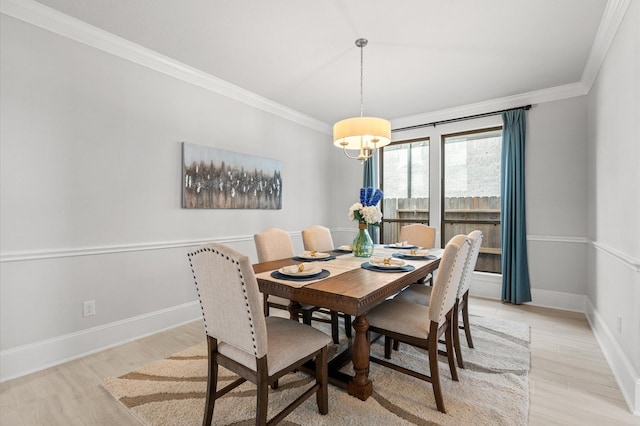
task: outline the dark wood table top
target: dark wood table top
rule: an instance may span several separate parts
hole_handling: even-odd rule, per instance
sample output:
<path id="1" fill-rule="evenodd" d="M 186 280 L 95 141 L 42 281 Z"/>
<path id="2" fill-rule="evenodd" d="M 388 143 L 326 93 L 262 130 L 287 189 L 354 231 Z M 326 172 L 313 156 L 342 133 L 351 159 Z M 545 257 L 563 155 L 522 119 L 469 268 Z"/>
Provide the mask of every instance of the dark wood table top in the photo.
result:
<path id="1" fill-rule="evenodd" d="M 387 298 L 393 295 L 437 269 L 440 262 L 440 257 L 435 260 L 412 262 L 416 270 L 402 273 L 378 272 L 358 267 L 350 271 L 328 277 L 322 280 L 297 288 L 267 277 L 258 277 L 259 289 L 264 293 L 282 297 L 302 303 L 310 304 L 357 316 L 364 314 Z M 276 270 L 284 266 L 294 265 L 301 262 L 289 258 L 280 260 L 255 264 L 253 269 L 257 274 L 268 271 Z M 362 257 L 361 264 L 369 259 Z"/>

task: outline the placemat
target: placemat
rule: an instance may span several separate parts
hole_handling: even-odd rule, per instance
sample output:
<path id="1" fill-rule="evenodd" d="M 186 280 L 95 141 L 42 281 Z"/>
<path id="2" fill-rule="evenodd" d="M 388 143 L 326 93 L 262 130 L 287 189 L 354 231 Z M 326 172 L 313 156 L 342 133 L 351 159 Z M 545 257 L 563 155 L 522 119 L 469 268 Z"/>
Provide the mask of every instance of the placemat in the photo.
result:
<path id="1" fill-rule="evenodd" d="M 274 278 L 287 281 L 309 281 L 321 279 L 328 277 L 330 274 L 329 270 L 323 269 L 320 273 L 312 275 L 304 276 L 293 276 L 282 273 L 278 271 L 273 271 L 270 275 Z"/>
<path id="2" fill-rule="evenodd" d="M 393 252 L 392 257 L 407 260 L 433 260 L 437 258 L 435 255 L 419 256 L 415 256 L 407 254 L 398 253 L 394 253 Z"/>
<path id="3" fill-rule="evenodd" d="M 380 272 L 400 273 L 409 272 L 415 270 L 415 267 L 412 265 L 405 265 L 401 267 L 393 269 L 389 268 L 390 269 L 384 268 L 380 268 L 370 264 L 369 262 L 365 262 L 361 264 L 361 267 L 365 269 Z"/>
<path id="4" fill-rule="evenodd" d="M 294 256 L 293 259 L 297 261 L 308 262 L 322 261 L 326 261 L 334 259 L 336 259 L 336 256 L 331 255 L 331 256 L 320 258 L 311 259 L 298 256 Z"/>

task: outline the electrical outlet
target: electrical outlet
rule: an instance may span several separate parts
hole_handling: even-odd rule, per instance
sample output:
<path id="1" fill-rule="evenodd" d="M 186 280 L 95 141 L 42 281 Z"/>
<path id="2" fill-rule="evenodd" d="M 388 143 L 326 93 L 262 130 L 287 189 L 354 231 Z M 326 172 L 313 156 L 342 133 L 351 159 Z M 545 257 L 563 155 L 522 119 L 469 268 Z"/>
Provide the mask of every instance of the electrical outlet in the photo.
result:
<path id="1" fill-rule="evenodd" d="M 617 318 L 617 330 L 618 334 L 621 334 L 622 332 L 622 316 L 618 315 Z"/>
<path id="2" fill-rule="evenodd" d="M 95 304 L 95 300 L 89 300 L 91 301 L 87 301 L 83 302 L 83 316 L 86 317 L 95 315 L 96 311 Z"/>

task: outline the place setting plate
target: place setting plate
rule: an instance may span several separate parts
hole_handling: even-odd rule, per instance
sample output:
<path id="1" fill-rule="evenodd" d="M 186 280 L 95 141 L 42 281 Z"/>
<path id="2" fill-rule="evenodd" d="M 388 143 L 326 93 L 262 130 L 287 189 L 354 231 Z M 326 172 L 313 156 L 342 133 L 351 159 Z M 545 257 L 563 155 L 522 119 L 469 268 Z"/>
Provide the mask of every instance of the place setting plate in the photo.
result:
<path id="1" fill-rule="evenodd" d="M 406 264 L 403 260 L 395 258 L 385 258 L 373 257 L 367 262 L 362 263 L 361 266 L 365 269 L 383 272 L 406 272 L 414 270 L 416 268 L 414 266 Z"/>
<path id="2" fill-rule="evenodd" d="M 384 246 L 384 248 L 392 249 L 413 250 L 414 250 L 418 249 L 418 246 L 412 245 L 405 243 L 392 243 L 394 244 L 389 244 Z"/>
<path id="3" fill-rule="evenodd" d="M 278 279 L 299 281 L 320 279 L 329 276 L 329 271 L 314 265 L 306 264 L 300 264 L 298 265 L 286 266 L 272 272 L 271 276 Z"/>
<path id="4" fill-rule="evenodd" d="M 411 260 L 433 260 L 437 258 L 435 255 L 430 254 L 429 250 L 412 250 L 409 252 L 400 253 L 402 252 L 392 253 L 392 257 L 400 259 Z"/>
<path id="5" fill-rule="evenodd" d="M 311 261 L 325 261 L 335 259 L 335 257 L 329 253 L 313 251 L 305 251 L 298 255 L 293 258 L 295 260 L 308 262 Z"/>

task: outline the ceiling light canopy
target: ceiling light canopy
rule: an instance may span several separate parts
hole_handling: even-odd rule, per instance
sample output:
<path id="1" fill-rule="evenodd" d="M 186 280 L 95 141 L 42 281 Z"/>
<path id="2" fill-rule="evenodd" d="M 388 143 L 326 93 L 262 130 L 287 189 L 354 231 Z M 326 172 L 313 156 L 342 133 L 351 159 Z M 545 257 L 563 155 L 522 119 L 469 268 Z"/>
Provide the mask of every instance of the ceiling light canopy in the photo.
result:
<path id="1" fill-rule="evenodd" d="M 363 48 L 367 45 L 368 41 L 362 38 L 355 41 L 356 46 L 360 48 L 361 57 L 360 88 L 360 117 L 349 118 L 340 121 L 335 124 L 333 130 L 333 135 L 334 145 L 342 148 L 347 157 L 363 161 L 369 158 L 373 155 L 375 149 L 388 145 L 390 142 L 391 126 L 389 121 L 381 118 L 363 116 Z M 356 157 L 349 155 L 346 150 L 358 150 L 360 154 Z"/>

